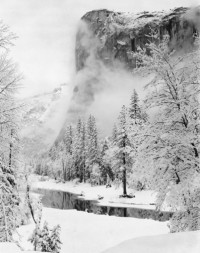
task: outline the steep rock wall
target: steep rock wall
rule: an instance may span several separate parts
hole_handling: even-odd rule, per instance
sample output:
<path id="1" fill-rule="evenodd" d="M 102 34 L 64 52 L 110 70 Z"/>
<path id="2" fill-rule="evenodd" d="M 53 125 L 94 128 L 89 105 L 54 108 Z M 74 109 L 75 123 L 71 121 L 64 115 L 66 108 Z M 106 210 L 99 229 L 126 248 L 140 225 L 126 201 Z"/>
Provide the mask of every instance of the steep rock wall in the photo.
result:
<path id="1" fill-rule="evenodd" d="M 144 47 L 149 39 L 146 35 L 150 34 L 152 29 L 157 31 L 161 40 L 164 34 L 169 34 L 171 42 L 170 45 L 173 48 L 184 48 L 185 45 L 191 45 L 193 41 L 193 36 L 197 31 L 196 25 L 194 21 L 187 18 L 186 15 L 188 8 L 181 7 L 167 12 L 144 12 L 136 14 L 114 12 L 106 10 L 95 10 L 87 13 L 82 17 L 82 21 L 86 24 L 88 30 L 81 25 L 78 30 L 76 38 L 76 67 L 77 71 L 83 69 L 90 54 L 88 50 L 88 44 L 84 41 L 93 35 L 96 39 L 96 43 L 92 45 L 97 59 L 101 59 L 104 63 L 110 66 L 115 62 L 118 61 L 124 64 L 127 69 L 131 69 L 135 67 L 135 60 L 132 56 L 132 52 L 134 52 L 138 46 Z"/>

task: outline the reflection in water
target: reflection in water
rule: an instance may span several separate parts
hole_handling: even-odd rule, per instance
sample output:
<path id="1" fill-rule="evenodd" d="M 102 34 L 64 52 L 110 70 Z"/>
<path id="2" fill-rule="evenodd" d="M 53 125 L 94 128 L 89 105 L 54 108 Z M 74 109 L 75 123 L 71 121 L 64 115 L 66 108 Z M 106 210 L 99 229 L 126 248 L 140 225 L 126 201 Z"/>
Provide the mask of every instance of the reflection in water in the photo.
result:
<path id="1" fill-rule="evenodd" d="M 79 211 L 84 211 L 91 212 L 97 214 L 102 214 L 112 216 L 127 217 L 142 218 L 142 219 L 146 218 L 155 220 L 164 221 L 169 220 L 173 213 L 169 212 L 160 212 L 153 210 L 149 209 L 133 208 L 126 208 L 118 207 L 102 206 L 98 205 L 98 201 L 90 200 L 85 200 L 80 198 L 80 195 L 74 194 L 67 192 L 57 191 L 51 190 L 39 189 L 35 192 L 42 194 L 42 204 L 46 207 L 48 207 L 60 209 L 75 209 Z"/>

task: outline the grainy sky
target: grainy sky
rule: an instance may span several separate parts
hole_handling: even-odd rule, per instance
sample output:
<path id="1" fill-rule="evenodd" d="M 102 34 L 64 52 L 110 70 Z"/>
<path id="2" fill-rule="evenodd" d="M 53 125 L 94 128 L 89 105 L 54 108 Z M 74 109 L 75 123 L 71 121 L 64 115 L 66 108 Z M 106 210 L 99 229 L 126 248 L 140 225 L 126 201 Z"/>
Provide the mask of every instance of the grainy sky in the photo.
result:
<path id="1" fill-rule="evenodd" d="M 131 12 L 165 10 L 176 7 L 185 6 L 190 6 L 196 4 L 200 4 L 200 0 L 192 1 L 194 0 L 1 0 L 0 17 L 5 23 L 10 26 L 11 31 L 15 32 L 19 38 L 15 42 L 15 46 L 12 50 L 12 57 L 19 65 L 20 71 L 24 74 L 23 85 L 25 88 L 20 92 L 25 96 L 50 90 L 61 83 L 69 82 L 74 70 L 74 52 L 75 34 L 78 21 L 86 12 L 95 9 L 106 8 L 111 10 Z"/>

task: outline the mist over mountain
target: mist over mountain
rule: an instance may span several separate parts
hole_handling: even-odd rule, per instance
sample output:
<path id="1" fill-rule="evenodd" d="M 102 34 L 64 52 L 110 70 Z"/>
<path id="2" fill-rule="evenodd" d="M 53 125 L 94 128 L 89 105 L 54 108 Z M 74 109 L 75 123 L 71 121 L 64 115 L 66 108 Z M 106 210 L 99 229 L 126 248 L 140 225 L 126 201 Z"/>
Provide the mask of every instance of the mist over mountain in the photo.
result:
<path id="1" fill-rule="evenodd" d="M 76 68 L 76 73 L 73 77 L 69 85 L 62 85 L 52 92 L 32 97 L 29 101 L 31 101 L 28 111 L 24 115 L 24 122 L 25 126 L 22 131 L 22 137 L 30 139 L 30 148 L 37 152 L 39 146 L 41 150 L 47 148 L 57 139 L 59 140 L 63 135 L 67 125 L 76 123 L 78 118 L 86 119 L 89 114 L 93 114 L 97 120 L 97 124 L 101 136 L 109 135 L 113 125 L 117 118 L 122 105 L 129 105 L 131 96 L 133 89 L 136 89 L 141 99 L 145 97 L 145 91 L 144 86 L 152 79 L 152 75 L 145 77 L 138 76 L 133 72 L 136 62 L 133 54 L 139 46 L 144 48 L 149 39 L 148 35 L 152 30 L 157 32 L 161 40 L 167 33 L 170 37 L 170 47 L 182 53 L 192 48 L 195 34 L 198 30 L 198 22 L 199 8 L 192 9 L 180 7 L 172 10 L 159 12 L 143 12 L 138 14 L 113 12 L 105 9 L 91 11 L 85 14 L 81 19 L 77 30 L 75 50 Z"/>
<path id="2" fill-rule="evenodd" d="M 22 137 L 23 141 L 24 148 L 23 149 L 28 157 L 34 156 L 36 154 L 44 151 L 48 149 L 52 145 L 56 138 L 65 121 L 65 116 L 67 112 L 67 104 L 70 100 L 70 96 L 69 87 L 67 84 L 62 84 L 51 92 L 39 94 L 28 98 L 23 100 L 24 106 L 25 104 L 23 115 L 23 127 L 20 132 Z"/>
<path id="3" fill-rule="evenodd" d="M 189 50 L 193 47 L 194 37 L 198 30 L 199 14 L 199 8 L 192 9 L 180 7 L 167 11 L 155 12 L 127 13 L 115 12 L 104 9 L 91 11 L 87 13 L 82 17 L 77 31 L 75 52 L 76 64 L 76 74 L 72 83 L 74 88 L 71 101 L 68 110 L 66 123 L 74 122 L 79 117 L 83 117 L 91 113 L 97 118 L 97 122 L 101 122 L 102 130 L 104 134 L 110 134 L 109 130 L 117 118 L 117 114 L 123 104 L 127 105 L 130 101 L 130 97 L 133 89 L 136 89 L 141 99 L 145 96 L 144 86 L 152 79 L 151 75 L 145 78 L 137 76 L 133 71 L 136 65 L 136 60 L 133 55 L 138 47 L 144 48 L 147 42 L 151 39 L 149 36 L 152 31 L 156 33 L 160 41 L 166 35 L 170 35 L 170 46 L 171 50 L 176 50 L 181 54 Z"/>

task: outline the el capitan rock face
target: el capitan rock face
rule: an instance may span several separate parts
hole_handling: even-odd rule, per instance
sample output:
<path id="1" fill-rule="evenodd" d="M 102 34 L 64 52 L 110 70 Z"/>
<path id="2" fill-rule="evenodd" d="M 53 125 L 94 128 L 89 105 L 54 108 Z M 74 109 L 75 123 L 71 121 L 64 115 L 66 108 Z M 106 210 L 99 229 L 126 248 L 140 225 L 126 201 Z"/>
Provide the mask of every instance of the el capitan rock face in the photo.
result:
<path id="1" fill-rule="evenodd" d="M 197 30 L 195 22 L 186 18 L 187 8 L 180 7 L 167 12 L 144 12 L 136 14 L 128 13 L 121 13 L 105 10 L 95 10 L 87 13 L 81 18 L 85 25 L 80 25 L 76 39 L 76 67 L 77 71 L 83 69 L 87 63 L 87 60 L 90 55 L 92 49 L 96 58 L 102 60 L 107 65 L 112 66 L 113 63 L 117 61 L 123 63 L 127 69 L 131 69 L 135 67 L 135 60 L 132 55 L 138 46 L 143 47 L 147 42 L 149 38 L 145 35 L 150 34 L 151 29 L 156 29 L 161 40 L 164 34 L 169 34 L 171 41 L 171 47 L 176 48 L 182 48 L 187 44 L 191 45 L 193 41 L 193 36 Z"/>

